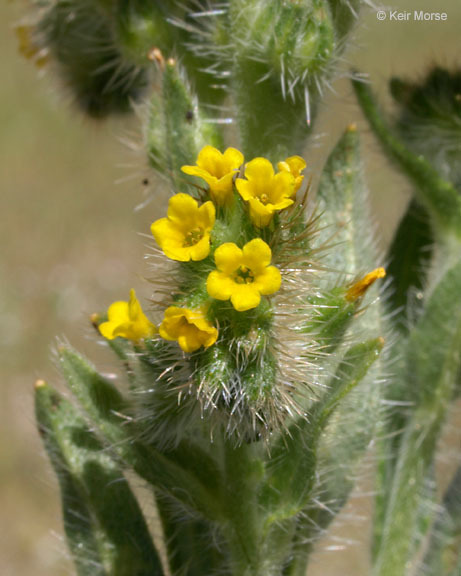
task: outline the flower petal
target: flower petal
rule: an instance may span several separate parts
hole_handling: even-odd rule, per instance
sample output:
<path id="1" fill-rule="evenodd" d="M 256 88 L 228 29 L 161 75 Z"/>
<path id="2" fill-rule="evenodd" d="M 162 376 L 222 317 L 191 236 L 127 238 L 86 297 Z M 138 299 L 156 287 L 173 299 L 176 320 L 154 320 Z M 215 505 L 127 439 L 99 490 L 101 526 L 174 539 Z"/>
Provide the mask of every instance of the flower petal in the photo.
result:
<path id="1" fill-rule="evenodd" d="M 207 171 L 210 175 L 214 176 L 219 179 L 225 174 L 225 170 L 223 164 L 223 156 L 221 152 L 214 147 L 208 145 L 203 148 L 200 152 L 197 159 L 197 165 L 201 168 Z"/>
<path id="2" fill-rule="evenodd" d="M 212 229 L 215 223 L 216 211 L 214 204 L 210 200 L 201 205 L 198 210 L 196 222 L 199 227 L 203 228 L 204 231 L 208 231 Z"/>
<path id="3" fill-rule="evenodd" d="M 254 197 L 253 187 L 252 183 L 248 181 L 241 178 L 237 178 L 235 183 L 237 190 L 243 199 L 243 200 L 248 201 Z"/>
<path id="4" fill-rule="evenodd" d="M 304 159 L 297 155 L 295 155 L 288 158 L 284 162 L 279 162 L 277 166 L 280 171 L 290 171 L 296 179 L 300 174 L 306 167 L 306 163 Z"/>
<path id="5" fill-rule="evenodd" d="M 214 202 L 219 206 L 230 205 L 233 200 L 233 181 L 234 173 L 230 172 L 218 180 L 210 186 L 210 194 Z"/>
<path id="6" fill-rule="evenodd" d="M 225 151 L 223 155 L 224 161 L 227 168 L 229 172 L 234 171 L 242 165 L 244 161 L 244 157 L 242 153 L 238 150 L 232 147 L 228 147 Z"/>
<path id="7" fill-rule="evenodd" d="M 130 290 L 130 302 L 120 301 L 115 302 L 108 308 L 108 315 L 109 321 L 103 323 L 99 325 L 99 331 L 107 339 L 111 340 L 117 337 L 121 337 L 135 341 L 151 337 L 156 333 L 156 328 L 145 315 L 137 298 L 134 290 Z"/>
<path id="8" fill-rule="evenodd" d="M 276 292 L 280 289 L 281 283 L 281 274 L 279 270 L 274 266 L 268 266 L 264 271 L 256 276 L 254 284 L 262 295 L 268 295 L 272 294 Z"/>
<path id="9" fill-rule="evenodd" d="M 157 220 L 151 224 L 151 231 L 158 245 L 163 249 L 164 245 L 170 243 L 181 247 L 184 241 L 185 235 L 180 229 L 167 218 L 162 218 Z"/>
<path id="10" fill-rule="evenodd" d="M 182 172 L 189 175 L 198 177 L 203 179 L 210 187 L 216 184 L 218 180 L 215 176 L 213 176 L 207 171 L 202 168 L 195 166 L 186 166 L 181 167 Z"/>
<path id="11" fill-rule="evenodd" d="M 238 269 L 242 262 L 242 258 L 243 254 L 241 249 L 234 243 L 224 243 L 216 249 L 214 256 L 216 265 L 219 270 L 227 274 L 231 273 Z"/>
<path id="12" fill-rule="evenodd" d="M 261 298 L 260 294 L 258 290 L 254 284 L 245 284 L 241 285 L 235 284 L 233 292 L 231 296 L 231 302 L 234 307 L 237 311 L 244 311 L 255 308 L 259 305 Z"/>
<path id="13" fill-rule="evenodd" d="M 125 322 L 129 320 L 129 307 L 128 302 L 124 301 L 116 301 L 109 306 L 108 311 L 108 316 L 109 322 L 115 322 L 120 323 Z"/>
<path id="14" fill-rule="evenodd" d="M 171 306 L 165 310 L 163 322 L 161 324 L 159 328 L 159 333 L 161 337 L 167 340 L 177 340 L 178 336 L 179 336 L 181 327 L 184 323 L 184 310 L 179 307 Z"/>
<path id="15" fill-rule="evenodd" d="M 265 227 L 269 225 L 272 219 L 274 211 L 274 208 L 271 204 L 267 205 L 262 204 L 257 198 L 250 198 L 249 202 L 250 210 L 250 217 L 254 225 L 260 228 Z"/>
<path id="16" fill-rule="evenodd" d="M 173 223 L 181 230 L 188 231 L 194 227 L 198 210 L 198 202 L 188 194 L 180 193 L 170 198 L 167 213 L 168 219 Z"/>
<path id="17" fill-rule="evenodd" d="M 184 326 L 181 334 L 178 338 L 178 343 L 183 351 L 187 353 L 191 353 L 199 349 L 203 345 L 199 336 L 200 332 L 194 325 L 188 325 Z"/>
<path id="18" fill-rule="evenodd" d="M 209 234 L 205 234 L 203 238 L 197 243 L 187 248 L 190 258 L 194 261 L 199 261 L 205 259 L 209 255 L 210 249 L 210 238 Z"/>
<path id="19" fill-rule="evenodd" d="M 274 174 L 274 169 L 271 163 L 267 158 L 258 157 L 246 164 L 245 169 L 245 177 L 250 181 L 256 184 L 260 183 L 265 184 L 273 178 Z"/>
<path id="20" fill-rule="evenodd" d="M 230 298 L 235 285 L 232 279 L 226 274 L 217 270 L 210 272 L 207 279 L 206 286 L 208 294 L 213 298 L 220 300 L 227 300 Z"/>
<path id="21" fill-rule="evenodd" d="M 280 202 L 285 198 L 290 198 L 294 192 L 295 180 L 291 172 L 283 172 L 285 171 L 277 173 L 273 179 L 272 188 L 269 196 L 271 203 L 275 205 Z"/>
<path id="22" fill-rule="evenodd" d="M 101 323 L 98 327 L 99 332 L 100 332 L 103 337 L 109 340 L 113 340 L 116 336 L 114 334 L 114 330 L 117 328 L 118 324 L 114 322 L 106 321 L 108 322 Z"/>
<path id="23" fill-rule="evenodd" d="M 267 266 L 269 266 L 271 262 L 272 254 L 271 250 L 267 243 L 260 238 L 255 238 L 246 244 L 243 248 L 243 258 L 242 263 L 249 268 L 250 268 L 255 275 L 263 272 Z"/>

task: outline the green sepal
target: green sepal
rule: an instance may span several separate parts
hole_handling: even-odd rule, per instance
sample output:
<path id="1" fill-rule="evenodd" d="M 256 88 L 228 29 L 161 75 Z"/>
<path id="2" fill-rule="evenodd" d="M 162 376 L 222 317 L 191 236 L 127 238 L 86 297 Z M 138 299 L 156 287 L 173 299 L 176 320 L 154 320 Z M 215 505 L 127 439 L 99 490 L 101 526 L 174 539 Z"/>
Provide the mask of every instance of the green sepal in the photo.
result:
<path id="1" fill-rule="evenodd" d="M 309 321 L 307 325 L 303 328 L 303 332 L 312 335 L 322 352 L 326 354 L 332 354 L 336 350 L 343 340 L 345 334 L 359 308 L 359 303 L 349 301 L 345 296 L 347 290 L 341 286 L 326 293 L 307 297 L 307 304 L 312 307 L 315 313 L 315 317 Z"/>
<path id="2" fill-rule="evenodd" d="M 46 448 L 60 483 L 63 504 L 64 524 L 68 542 L 79 576 L 101 575 L 130 576 L 163 576 L 163 570 L 140 508 L 121 470 L 108 454 L 82 417 L 68 401 L 44 383 L 40 382 L 36 387 L 36 418 Z"/>
<path id="3" fill-rule="evenodd" d="M 372 129 L 385 151 L 389 156 L 411 180 L 415 186 L 416 197 L 425 207 L 441 230 L 454 232 L 457 236 L 461 236 L 461 196 L 451 183 L 443 179 L 425 158 L 410 151 L 388 125 L 368 85 L 358 80 L 354 80 L 353 85 L 358 101 Z"/>

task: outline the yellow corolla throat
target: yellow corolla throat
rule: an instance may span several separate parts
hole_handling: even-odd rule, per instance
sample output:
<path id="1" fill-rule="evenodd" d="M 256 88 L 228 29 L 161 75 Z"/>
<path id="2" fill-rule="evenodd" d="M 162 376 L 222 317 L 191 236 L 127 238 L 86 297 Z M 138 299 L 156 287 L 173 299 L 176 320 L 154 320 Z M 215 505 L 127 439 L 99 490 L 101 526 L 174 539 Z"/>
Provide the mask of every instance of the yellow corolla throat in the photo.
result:
<path id="1" fill-rule="evenodd" d="M 189 247 L 194 246 L 200 242 L 203 238 L 204 234 L 204 232 L 203 228 L 199 227 L 198 227 L 186 233 L 184 239 L 183 243 L 183 247 Z"/>
<path id="2" fill-rule="evenodd" d="M 133 341 L 137 341 L 154 336 L 157 330 L 155 326 L 148 319 L 145 315 L 137 298 L 133 288 L 130 292 L 130 297 L 128 302 L 124 301 L 119 301 L 112 303 L 108 310 L 108 321 L 100 324 L 99 329 L 100 333 L 108 340 L 112 340 L 117 337 L 125 338 Z"/>
<path id="3" fill-rule="evenodd" d="M 177 261 L 187 262 L 191 260 L 196 261 L 202 260 L 207 257 L 210 251 L 210 234 L 215 222 L 215 208 L 212 202 L 208 201 L 199 207 L 197 201 L 187 194 L 180 193 L 170 199 L 166 218 L 162 218 L 154 222 L 151 226 L 151 231 L 156 241 L 167 257 Z"/>
<path id="4" fill-rule="evenodd" d="M 174 306 L 170 306 L 165 312 L 164 319 L 159 328 L 159 333 L 162 338 L 171 341 L 177 341 L 182 350 L 187 353 L 193 352 L 202 347 L 208 348 L 216 342 L 218 335 L 218 330 L 206 319 L 206 311 L 202 308 L 193 310 Z"/>
<path id="5" fill-rule="evenodd" d="M 199 153 L 195 166 L 185 165 L 181 169 L 184 173 L 201 178 L 208 184 L 211 198 L 218 206 L 222 206 L 230 204 L 233 199 L 233 178 L 236 173 L 244 162 L 244 158 L 241 152 L 234 148 L 227 148 L 223 154 L 217 149 L 211 146 L 205 146 Z"/>
<path id="6" fill-rule="evenodd" d="M 282 171 L 276 174 L 270 161 L 264 158 L 255 158 L 246 165 L 245 170 L 245 179 L 241 178 L 236 178 L 236 188 L 240 195 L 249 204 L 250 217 L 252 221 L 256 226 L 261 228 L 269 225 L 275 213 L 288 207 L 294 203 L 293 197 L 295 189 L 295 179 L 290 171 Z"/>
<path id="7" fill-rule="evenodd" d="M 207 279 L 207 291 L 210 296 L 219 300 L 230 300 L 234 308 L 238 311 L 246 311 L 257 307 L 260 303 L 262 295 L 269 295 L 279 291 L 281 284 L 281 273 L 275 266 L 270 265 L 272 256 L 270 247 L 259 237 L 247 243 L 241 250 L 235 243 L 224 243 L 215 250 L 215 261 L 217 270 L 211 272 Z"/>

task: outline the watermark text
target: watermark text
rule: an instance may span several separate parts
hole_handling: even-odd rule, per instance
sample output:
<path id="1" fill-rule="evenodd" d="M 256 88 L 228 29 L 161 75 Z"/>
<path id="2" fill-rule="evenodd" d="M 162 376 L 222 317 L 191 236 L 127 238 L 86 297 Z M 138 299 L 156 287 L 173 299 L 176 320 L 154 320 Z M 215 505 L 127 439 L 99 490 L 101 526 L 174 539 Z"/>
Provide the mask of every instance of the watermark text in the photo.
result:
<path id="1" fill-rule="evenodd" d="M 391 21 L 431 21 L 436 22 L 448 20 L 448 14 L 445 12 L 429 12 L 421 10 L 406 11 L 390 10 L 379 10 L 376 15 L 378 20 L 382 21 L 386 20 Z"/>

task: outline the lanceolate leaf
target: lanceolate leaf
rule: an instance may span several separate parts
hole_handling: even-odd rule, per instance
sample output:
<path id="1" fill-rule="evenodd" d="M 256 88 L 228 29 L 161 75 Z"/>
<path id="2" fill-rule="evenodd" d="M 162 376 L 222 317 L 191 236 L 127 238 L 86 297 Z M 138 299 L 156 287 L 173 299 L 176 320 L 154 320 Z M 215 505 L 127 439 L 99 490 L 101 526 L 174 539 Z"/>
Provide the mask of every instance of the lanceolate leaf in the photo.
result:
<path id="1" fill-rule="evenodd" d="M 426 310 L 410 336 L 407 358 L 407 371 L 406 375 L 409 397 L 413 402 L 415 409 L 407 425 L 401 442 L 393 479 L 388 491 L 386 510 L 383 519 L 374 574 L 378 576 L 403 576 L 411 551 L 417 528 L 419 502 L 433 462 L 437 439 L 447 411 L 455 392 L 456 380 L 461 360 L 461 307 L 459 303 L 461 280 L 461 260 L 456 266 L 447 272 L 434 291 L 428 303 Z"/>
<path id="2" fill-rule="evenodd" d="M 163 576 L 163 570 L 140 508 L 122 472 L 109 456 L 73 406 L 43 382 L 36 387 L 36 412 L 39 428 L 49 455 L 60 481 L 63 504 L 65 530 L 79 576 L 101 575 L 114 576 Z"/>
<path id="3" fill-rule="evenodd" d="M 140 439 L 135 424 L 130 422 L 126 412 L 128 408 L 121 395 L 113 385 L 102 377 L 85 359 L 69 347 L 59 347 L 59 361 L 64 375 L 71 390 L 114 452 L 143 478 L 161 490 L 169 493 L 186 507 L 215 518 L 219 514 L 214 497 L 213 491 L 219 483 L 219 476 L 211 458 L 190 440 L 179 443 L 177 447 L 163 453 L 143 443 Z"/>
<path id="4" fill-rule="evenodd" d="M 387 273 L 391 281 L 387 302 L 389 310 L 393 313 L 393 323 L 402 333 L 407 333 L 409 326 L 409 313 L 416 315 L 422 304 L 416 293 L 422 290 L 432 254 L 434 240 L 431 226 L 426 209 L 413 199 L 400 223 L 389 251 Z M 411 295 L 413 299 L 409 302 Z"/>

